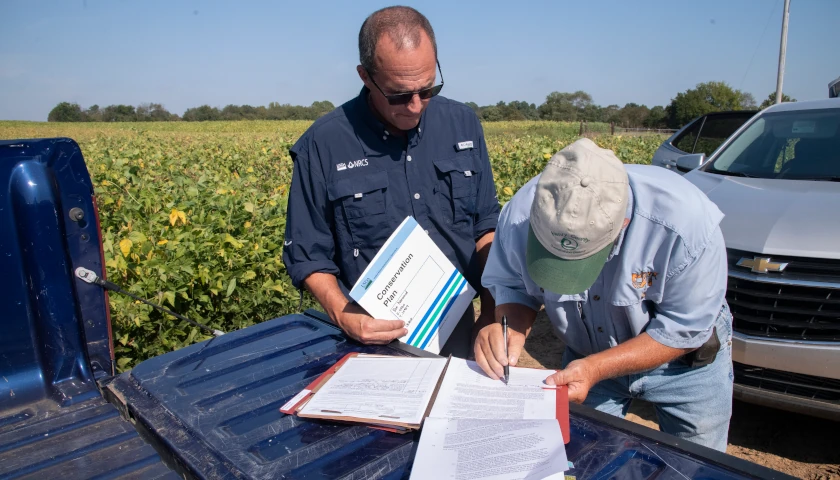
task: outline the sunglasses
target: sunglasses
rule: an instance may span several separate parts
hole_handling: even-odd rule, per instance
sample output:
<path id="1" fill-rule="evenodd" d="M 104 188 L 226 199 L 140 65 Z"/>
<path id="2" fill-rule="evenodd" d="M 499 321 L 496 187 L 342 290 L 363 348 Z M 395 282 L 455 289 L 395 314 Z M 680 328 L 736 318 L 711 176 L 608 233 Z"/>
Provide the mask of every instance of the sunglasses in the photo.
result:
<path id="1" fill-rule="evenodd" d="M 368 71 L 368 76 L 373 83 L 386 99 L 391 106 L 404 105 L 410 103 L 416 94 L 421 100 L 429 99 L 439 94 L 443 87 L 444 83 L 442 72 L 438 61 L 436 60 L 437 67 L 440 72 L 441 78 L 441 83 L 432 87 L 413 92 L 409 92 L 389 95 L 384 92 L 374 79 L 371 73 Z"/>

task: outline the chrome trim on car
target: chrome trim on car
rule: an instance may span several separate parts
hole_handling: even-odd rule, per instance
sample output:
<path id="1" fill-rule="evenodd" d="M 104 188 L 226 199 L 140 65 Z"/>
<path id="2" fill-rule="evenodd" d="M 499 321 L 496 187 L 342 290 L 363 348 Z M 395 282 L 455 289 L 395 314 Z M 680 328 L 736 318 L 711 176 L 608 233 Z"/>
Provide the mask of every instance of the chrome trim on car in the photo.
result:
<path id="1" fill-rule="evenodd" d="M 728 275 L 739 279 L 753 281 L 763 283 L 767 283 L 794 286 L 838 289 L 840 289 L 840 282 L 829 282 L 805 280 L 768 276 L 765 274 L 754 274 L 750 272 L 745 272 L 729 270 Z"/>
<path id="2" fill-rule="evenodd" d="M 763 337 L 745 334 L 738 332 L 733 332 L 733 337 L 746 341 L 759 341 L 765 343 L 775 343 L 796 344 L 814 346 L 827 346 L 838 347 L 840 350 L 840 342 L 822 341 L 817 341 L 805 340 Z"/>

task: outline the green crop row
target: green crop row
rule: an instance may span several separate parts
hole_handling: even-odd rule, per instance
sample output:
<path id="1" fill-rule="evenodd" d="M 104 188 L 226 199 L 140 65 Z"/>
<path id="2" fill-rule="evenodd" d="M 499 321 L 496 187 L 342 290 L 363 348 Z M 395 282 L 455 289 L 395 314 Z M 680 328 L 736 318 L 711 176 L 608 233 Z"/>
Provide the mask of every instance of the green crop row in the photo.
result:
<path id="1" fill-rule="evenodd" d="M 139 296 L 163 304 L 178 313 L 227 332 L 299 310 L 301 297 L 291 284 L 281 261 L 288 189 L 292 171 L 288 149 L 310 123 L 297 121 L 237 122 L 112 124 L 75 124 L 0 122 L 0 138 L 9 139 L 63 136 L 75 139 L 81 146 L 94 185 L 98 201 L 108 278 Z M 578 124 L 550 122 L 499 122 L 486 125 L 486 138 L 500 202 L 504 203 L 528 180 L 541 171 L 550 156 L 578 138 Z M 206 333 L 186 323 L 168 317 L 126 296 L 110 295 L 116 354 L 119 370 L 129 369 L 139 361 L 209 338 Z M 662 139 L 659 135 L 630 137 L 602 135 L 593 138 L 600 146 L 611 149 L 626 163 L 648 163 Z M 303 297 L 303 309 L 315 305 L 307 295 Z"/>

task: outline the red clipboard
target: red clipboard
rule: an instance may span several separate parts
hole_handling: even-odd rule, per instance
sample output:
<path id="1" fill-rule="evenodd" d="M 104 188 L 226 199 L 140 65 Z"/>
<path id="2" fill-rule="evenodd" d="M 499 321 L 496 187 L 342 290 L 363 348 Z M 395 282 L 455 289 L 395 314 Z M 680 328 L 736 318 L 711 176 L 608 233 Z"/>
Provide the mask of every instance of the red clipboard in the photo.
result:
<path id="1" fill-rule="evenodd" d="M 570 424 L 569 413 L 568 390 L 568 386 L 564 385 L 555 389 L 556 393 L 556 417 L 560 426 L 564 444 L 568 444 L 570 441 Z"/>

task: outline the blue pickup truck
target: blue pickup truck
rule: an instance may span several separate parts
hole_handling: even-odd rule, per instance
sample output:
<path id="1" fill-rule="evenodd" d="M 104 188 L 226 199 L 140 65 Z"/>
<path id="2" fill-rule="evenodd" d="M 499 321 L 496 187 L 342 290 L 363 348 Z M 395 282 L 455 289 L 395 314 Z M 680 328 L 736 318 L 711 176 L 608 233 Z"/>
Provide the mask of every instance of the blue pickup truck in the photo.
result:
<path id="1" fill-rule="evenodd" d="M 79 146 L 70 138 L 0 141 L 0 285 L 4 311 L 0 313 L 0 478 L 82 478 L 405 479 L 409 477 L 420 433 L 400 434 L 284 415 L 278 409 L 304 386 L 350 351 L 402 355 L 430 355 L 406 345 L 366 346 L 353 342 L 316 311 L 287 315 L 147 360 L 130 371 L 116 375 L 107 295 L 100 285 L 84 281 L 76 272 L 80 267 L 104 276 L 104 262 L 93 187 Z M 567 474 L 579 478 L 688 479 L 788 478 L 782 474 L 577 405 L 571 405 L 571 440 L 566 449 L 574 467 Z"/>

